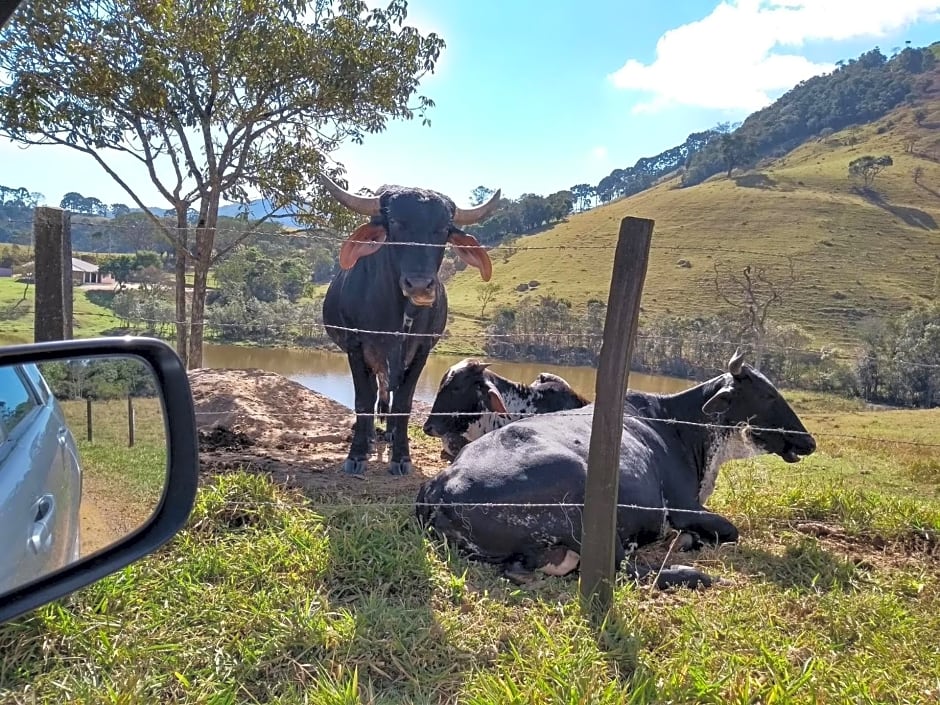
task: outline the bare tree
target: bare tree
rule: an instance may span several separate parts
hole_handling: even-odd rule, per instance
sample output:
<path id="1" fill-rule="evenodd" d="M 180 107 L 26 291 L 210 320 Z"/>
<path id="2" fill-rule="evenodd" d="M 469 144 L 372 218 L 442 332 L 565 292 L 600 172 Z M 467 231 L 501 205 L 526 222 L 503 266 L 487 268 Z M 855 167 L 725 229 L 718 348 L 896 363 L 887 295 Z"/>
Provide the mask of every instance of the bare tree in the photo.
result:
<path id="1" fill-rule="evenodd" d="M 729 269 L 724 269 L 716 262 L 714 266 L 715 274 L 714 280 L 717 298 L 733 307 L 741 320 L 741 329 L 739 335 L 747 335 L 752 338 L 754 346 L 754 368 L 760 369 L 765 341 L 768 333 L 768 324 L 771 311 L 782 304 L 786 296 L 793 288 L 796 282 L 796 278 L 793 260 L 788 256 L 786 272 L 775 272 L 770 268 L 746 265 L 739 274 Z"/>

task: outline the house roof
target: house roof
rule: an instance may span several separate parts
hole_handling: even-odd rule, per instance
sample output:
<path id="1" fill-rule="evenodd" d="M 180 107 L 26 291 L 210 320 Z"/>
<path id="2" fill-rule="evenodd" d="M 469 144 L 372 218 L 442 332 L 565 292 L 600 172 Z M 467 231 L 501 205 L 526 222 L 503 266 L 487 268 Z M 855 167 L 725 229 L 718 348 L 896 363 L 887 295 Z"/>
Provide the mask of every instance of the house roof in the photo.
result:
<path id="1" fill-rule="evenodd" d="M 72 272 L 78 271 L 95 273 L 99 271 L 99 267 L 97 265 L 72 257 Z"/>
<path id="2" fill-rule="evenodd" d="M 99 269 L 98 265 L 93 264 L 77 258 L 71 258 L 72 263 L 71 272 L 80 272 L 97 273 Z M 33 260 L 18 267 L 21 272 L 30 273 L 32 272 L 35 266 L 35 262 Z"/>

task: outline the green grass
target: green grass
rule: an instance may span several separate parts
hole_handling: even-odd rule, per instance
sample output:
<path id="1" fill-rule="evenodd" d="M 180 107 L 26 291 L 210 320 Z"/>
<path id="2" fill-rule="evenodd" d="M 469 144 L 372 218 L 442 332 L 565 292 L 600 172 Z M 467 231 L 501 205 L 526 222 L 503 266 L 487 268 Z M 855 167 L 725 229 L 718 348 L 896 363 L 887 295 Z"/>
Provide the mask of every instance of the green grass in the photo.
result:
<path id="1" fill-rule="evenodd" d="M 92 401 L 92 440 L 87 435 L 87 409 L 85 400 L 60 402 L 76 441 L 83 472 L 81 518 L 82 554 L 87 555 L 119 540 L 145 523 L 153 514 L 161 498 L 167 479 L 167 452 L 162 405 L 158 398 L 135 397 L 134 402 L 134 445 L 130 447 L 127 400 Z"/>
<path id="2" fill-rule="evenodd" d="M 937 544 L 917 536 L 940 529 L 940 448 L 878 444 L 845 436 L 875 435 L 924 443 L 940 443 L 940 410 L 909 412 L 820 411 L 820 400 L 810 396 L 800 401 L 808 428 L 818 434 L 819 452 L 795 467 L 768 457 L 732 463 L 723 471 L 713 505 L 741 527 L 741 544 L 678 557 L 678 562 L 694 562 L 731 583 L 703 592 L 658 593 L 628 583 L 618 584 L 614 611 L 597 629 L 578 610 L 576 581 L 550 578 L 525 590 L 509 584 L 488 567 L 469 562 L 424 537 L 413 525 L 409 493 L 384 506 L 377 503 L 326 505 L 330 496 L 306 497 L 244 472 L 206 480 L 186 529 L 160 552 L 70 597 L 0 628 L 0 699 L 36 702 L 319 703 L 924 703 L 940 698 L 940 563 Z"/>
<path id="3" fill-rule="evenodd" d="M 162 494 L 166 479 L 167 456 L 163 409 L 159 398 L 135 397 L 133 401 L 134 413 L 134 445 L 129 447 L 129 429 L 127 399 L 92 401 L 92 441 L 87 438 L 87 409 L 85 400 L 60 402 L 73 434 L 78 442 L 82 462 L 87 474 L 101 477 L 106 486 L 115 488 L 114 493 L 138 503 L 147 504 L 153 509 Z"/>
<path id="4" fill-rule="evenodd" d="M 218 280 L 217 280 L 214 272 L 210 270 L 207 276 L 207 289 L 213 289 L 218 288 Z M 189 272 L 186 276 L 186 280 L 187 286 L 191 288 L 193 286 L 194 278 L 194 274 Z"/>
<path id="5" fill-rule="evenodd" d="M 653 245 L 642 303 L 645 316 L 669 314 L 688 316 L 709 314 L 720 308 L 714 290 L 714 262 L 740 269 L 747 265 L 778 265 L 792 255 L 799 283 L 774 316 L 779 321 L 801 324 L 817 342 L 850 345 L 858 341 L 857 321 L 868 315 L 893 316 L 940 294 L 940 201 L 940 163 L 906 153 L 906 139 L 916 138 L 916 150 L 940 154 L 940 142 L 933 127 L 940 119 L 940 103 L 926 103 L 930 113 L 920 128 L 914 124 L 912 107 L 898 110 L 876 123 L 846 130 L 821 141 L 811 141 L 753 173 L 735 173 L 730 181 L 722 174 L 694 187 L 679 190 L 675 179 L 632 197 L 577 215 L 539 234 L 520 238 L 516 246 L 546 248 L 517 251 L 506 259 L 504 247 L 493 251 L 493 281 L 502 285 L 502 292 L 490 306 L 513 305 L 549 294 L 569 299 L 577 307 L 591 298 L 607 299 L 615 240 L 621 219 L 628 215 L 655 219 Z M 881 207 L 854 193 L 846 172 L 849 161 L 865 154 L 891 154 L 895 164 L 877 177 L 875 185 L 885 202 Z M 471 319 L 479 315 L 478 288 L 480 281 L 475 269 L 459 272 L 447 286 L 453 312 Z M 516 292 L 515 285 L 537 279 L 541 285 L 532 292 Z M 922 188 L 912 181 L 914 167 L 923 169 Z M 581 245 L 600 246 L 604 249 L 564 249 Z M 474 323 L 467 332 L 476 336 L 482 326 Z M 691 269 L 676 266 L 679 259 L 689 260 Z"/>
<path id="6" fill-rule="evenodd" d="M 25 300 L 23 300 L 24 284 L 15 282 L 12 278 L 0 278 L 0 345 L 7 345 L 34 342 L 34 302 L 35 288 L 30 286 Z M 86 291 L 79 288 L 73 288 L 73 332 L 75 338 L 85 338 L 99 336 L 119 327 L 120 323 L 111 310 L 93 302 L 94 296 L 103 292 L 97 291 Z"/>

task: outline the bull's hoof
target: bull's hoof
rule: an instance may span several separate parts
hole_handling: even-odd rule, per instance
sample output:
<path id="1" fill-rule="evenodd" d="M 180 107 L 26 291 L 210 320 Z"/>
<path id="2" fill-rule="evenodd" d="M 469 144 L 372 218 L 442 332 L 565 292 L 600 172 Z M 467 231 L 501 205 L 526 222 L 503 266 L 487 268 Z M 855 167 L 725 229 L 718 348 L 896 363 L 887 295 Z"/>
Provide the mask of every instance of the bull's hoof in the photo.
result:
<path id="1" fill-rule="evenodd" d="M 359 459 L 347 458 L 343 464 L 343 473 L 360 477 L 365 475 L 366 465 L 366 459 Z"/>
<path id="2" fill-rule="evenodd" d="M 388 464 L 388 473 L 394 476 L 402 476 L 410 474 L 414 468 L 409 458 L 405 458 L 399 461 L 393 461 Z"/>
<path id="3" fill-rule="evenodd" d="M 676 550 L 680 552 L 686 552 L 695 551 L 701 549 L 704 544 L 693 534 L 686 532 L 682 532 L 678 538 L 675 547 Z"/>
<path id="4" fill-rule="evenodd" d="M 656 576 L 655 585 L 657 589 L 664 590 L 680 587 L 686 587 L 690 589 L 707 588 L 711 587 L 715 581 L 712 577 L 689 566 L 674 565 L 664 569 Z"/>

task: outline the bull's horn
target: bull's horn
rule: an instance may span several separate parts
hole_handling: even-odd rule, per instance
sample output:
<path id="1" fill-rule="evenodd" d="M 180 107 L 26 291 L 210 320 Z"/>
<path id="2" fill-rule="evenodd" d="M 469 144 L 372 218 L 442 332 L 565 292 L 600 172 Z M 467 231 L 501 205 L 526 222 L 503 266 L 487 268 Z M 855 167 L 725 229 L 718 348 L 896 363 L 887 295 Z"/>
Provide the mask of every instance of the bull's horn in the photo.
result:
<path id="1" fill-rule="evenodd" d="M 476 207 L 468 209 L 456 208 L 453 220 L 455 225 L 470 225 L 481 221 L 491 214 L 498 206 L 501 195 L 501 190 L 497 190 L 489 200 L 485 203 Z"/>
<path id="2" fill-rule="evenodd" d="M 352 194 L 343 189 L 324 174 L 318 174 L 318 180 L 321 185 L 329 191 L 336 200 L 349 209 L 359 214 L 366 216 L 375 216 L 379 215 L 381 211 L 380 200 L 378 197 L 366 197 Z"/>
<path id="3" fill-rule="evenodd" d="M 728 371 L 734 376 L 740 375 L 743 367 L 744 357 L 743 352 L 742 354 L 738 348 L 734 354 L 728 364 Z"/>

